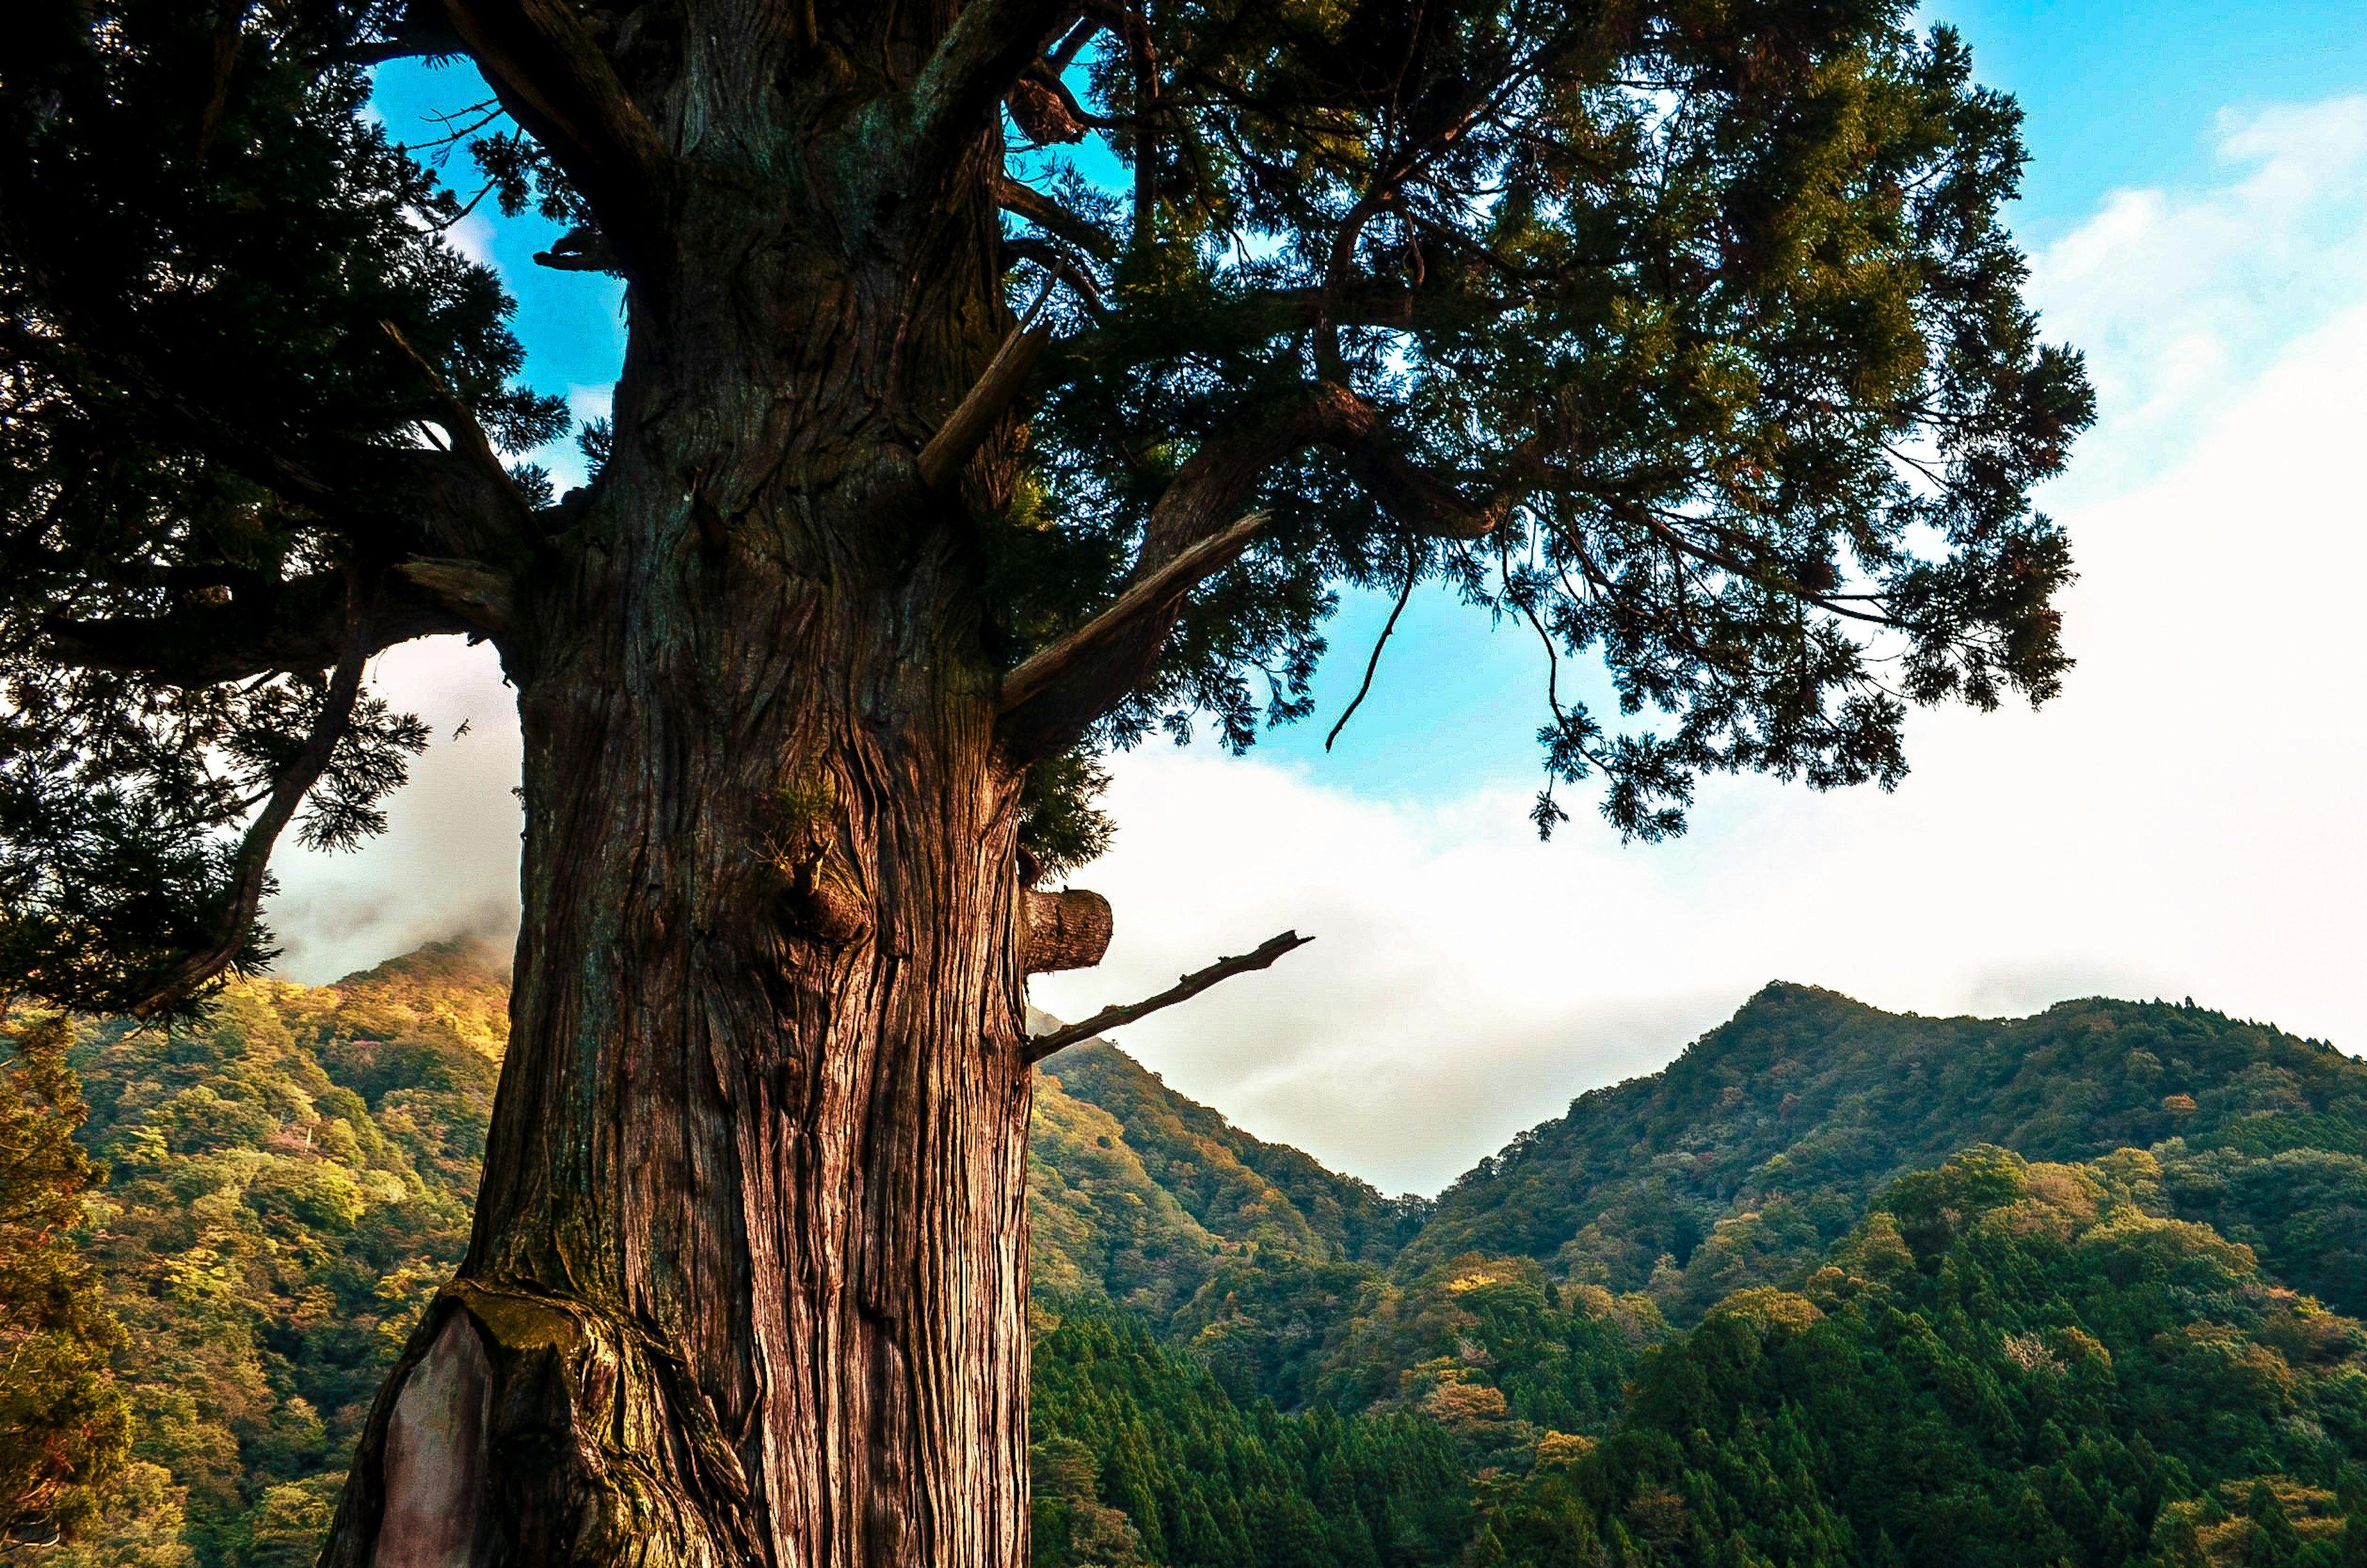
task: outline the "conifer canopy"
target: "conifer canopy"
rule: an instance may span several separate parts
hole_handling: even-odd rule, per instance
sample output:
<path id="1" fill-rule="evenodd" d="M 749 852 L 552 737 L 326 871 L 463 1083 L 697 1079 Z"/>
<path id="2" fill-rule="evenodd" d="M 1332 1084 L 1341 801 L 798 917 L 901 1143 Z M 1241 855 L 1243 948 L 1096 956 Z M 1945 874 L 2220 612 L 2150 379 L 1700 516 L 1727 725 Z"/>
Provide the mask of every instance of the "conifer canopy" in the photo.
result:
<path id="1" fill-rule="evenodd" d="M 638 354 L 662 354 L 646 304 L 683 286 L 685 192 L 745 188 L 749 211 L 873 215 L 814 241 L 856 254 L 873 224 L 937 255 L 983 216 L 1003 300 L 968 396 L 915 395 L 876 414 L 922 480 L 957 495 L 1006 754 L 1036 769 L 1029 841 L 1062 863 L 1094 851 L 1091 756 L 1164 727 L 1248 747 L 1262 724 L 1305 718 L 1325 619 L 1344 590 L 1448 592 L 1535 634 L 1544 667 L 1542 830 L 1565 818 L 1553 786 L 1591 781 L 1623 834 L 1671 833 L 1704 771 L 1761 769 L 1820 786 L 1897 781 L 1909 705 L 2050 696 L 2066 669 L 2054 599 L 2071 573 L 2063 535 L 2029 505 L 2091 412 L 2078 355 L 2043 342 L 2001 214 L 2024 162 L 2012 101 L 1976 85 L 1965 45 L 1887 0 L 971 0 L 964 6 L 429 0 L 25 0 L 0 78 L 0 985 L 79 1008 L 168 1010 L 268 951 L 255 919 L 275 838 L 337 847 L 368 836 L 425 731 L 368 692 L 368 658 L 422 635 L 506 636 L 512 599 L 570 565 L 583 493 L 559 500 L 522 456 L 565 433 L 562 404 L 526 387 L 502 282 L 448 240 L 472 196 L 568 223 L 544 264 L 626 278 Z M 441 174 L 369 115 L 370 68 L 400 55 L 466 56 L 491 85 Z M 737 58 L 774 72 L 753 85 L 691 66 Z M 1578 666 L 1607 669 L 1612 701 L 1580 700 Z"/>

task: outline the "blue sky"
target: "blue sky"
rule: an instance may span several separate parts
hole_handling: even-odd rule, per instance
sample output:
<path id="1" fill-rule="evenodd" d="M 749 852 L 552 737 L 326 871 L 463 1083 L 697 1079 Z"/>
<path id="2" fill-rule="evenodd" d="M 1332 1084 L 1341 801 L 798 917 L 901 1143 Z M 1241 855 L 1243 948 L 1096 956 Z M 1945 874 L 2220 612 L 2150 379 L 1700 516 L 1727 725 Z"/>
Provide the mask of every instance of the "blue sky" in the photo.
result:
<path id="1" fill-rule="evenodd" d="M 1541 847 L 1521 816 L 1537 780 L 1538 650 L 1438 596 L 1416 598 L 1366 705 L 1330 757 L 1320 738 L 1353 687 L 1385 605 L 1349 604 L 1336 622 L 1316 721 L 1280 732 L 1244 761 L 1153 743 L 1116 764 L 1116 847 L 1082 877 L 1116 903 L 1118 938 L 1100 969 L 1039 982 L 1038 1003 L 1070 1018 L 1159 988 L 1178 973 L 1290 926 L 1323 939 L 1279 966 L 1133 1027 L 1121 1041 L 1187 1093 L 1390 1189 L 1433 1189 L 1582 1089 L 1659 1066 L 1771 977 L 1827 985 L 1882 1006 L 1927 1012 L 2024 1013 L 2076 995 L 2183 996 L 2359 1050 L 2367 1045 L 2367 816 L 2358 809 L 2367 768 L 2366 645 L 2355 585 L 2367 579 L 2367 492 L 2355 462 L 2367 396 L 2367 5 L 1959 4 L 1936 13 L 1967 33 L 1982 79 L 2022 98 L 2033 163 L 2016 220 L 2049 331 L 2088 353 L 2101 420 L 2041 502 L 2067 526 L 2083 576 L 2065 602 L 2073 670 L 2064 697 L 2039 713 L 1918 715 L 1902 789 L 1819 795 L 1764 780 L 1712 780 L 1681 843 L 1623 847 L 1573 798 L 1571 824 Z M 515 930 L 516 727 L 488 653 L 443 639 L 386 655 L 381 682 L 449 734 L 393 803 L 394 831 L 356 857 L 289 856 L 275 912 L 295 976 L 320 981 L 459 927 Z M 533 267 L 548 225 L 471 220 L 461 234 L 509 278 L 536 384 L 595 411 L 622 350 L 614 285 Z M 382 107 L 399 133 L 426 106 L 478 96 L 461 72 L 388 71 Z"/>

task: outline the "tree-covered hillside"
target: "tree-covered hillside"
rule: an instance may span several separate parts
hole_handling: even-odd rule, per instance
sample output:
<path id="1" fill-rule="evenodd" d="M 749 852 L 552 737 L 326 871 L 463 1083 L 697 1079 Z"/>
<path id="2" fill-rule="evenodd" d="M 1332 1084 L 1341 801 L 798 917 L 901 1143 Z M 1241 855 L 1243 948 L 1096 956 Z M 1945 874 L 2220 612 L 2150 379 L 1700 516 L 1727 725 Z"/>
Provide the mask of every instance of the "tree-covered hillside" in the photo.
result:
<path id="1" fill-rule="evenodd" d="M 1803 1274 L 1889 1180 L 1979 1143 L 2044 1160 L 2084 1160 L 2123 1146 L 2159 1147 L 2166 1190 L 2180 1211 L 2253 1246 L 2281 1275 L 2350 1312 L 2367 1311 L 2367 1066 L 2327 1044 L 2187 1005 L 2082 999 L 2009 1021 L 1888 1014 L 1812 987 L 1771 985 L 1663 1071 L 1580 1097 L 1566 1116 L 1531 1130 L 1448 1189 L 1396 1267 L 1408 1275 L 1470 1251 L 1533 1256 L 1557 1275 L 1651 1294 L 1674 1318 L 1688 1322 L 1731 1291 Z"/>
<path id="2" fill-rule="evenodd" d="M 2203 1226 L 2169 1217 L 2157 1162 L 2133 1149 L 2081 1165 L 2035 1164 L 1990 1146 L 1898 1179 L 1796 1292 L 1754 1287 L 1720 1301 L 1695 1332 L 1641 1358 L 1622 1427 L 1604 1439 L 1543 1443 L 1526 1477 L 1492 1495 L 1470 1563 L 1755 1568 L 1763 1564 L 1912 1563 L 1938 1568 L 2016 1568 L 2141 1562 L 2161 1568 L 2334 1568 L 2367 1561 L 2367 1331 L 2262 1275 L 2252 1254 Z"/>
<path id="3" fill-rule="evenodd" d="M 204 1021 L 166 1033 L 109 1021 L 83 1024 L 74 1055 L 91 1110 L 84 1135 L 111 1177 L 93 1203 L 85 1252 L 104 1271 L 108 1302 L 129 1333 L 118 1372 L 133 1407 L 133 1505 L 115 1509 L 97 1540 L 61 1552 L 62 1562 L 115 1568 L 304 1568 L 318 1547 L 356 1437 L 387 1365 L 464 1249 L 493 1087 L 507 1031 L 507 985 L 496 967 L 465 946 L 436 945 L 329 988 L 260 982 L 233 985 Z"/>
<path id="4" fill-rule="evenodd" d="M 2367 1568 L 2367 1538 L 2343 1522 L 2367 1509 L 2367 1342 L 2353 1317 L 2367 1277 L 2367 1067 L 2318 1044 L 2183 1006 L 2081 1001 L 2018 1021 L 1897 1018 L 1806 987 L 1774 987 L 1655 1077 L 1588 1096 L 1429 1204 L 1395 1199 L 1229 1126 L 1105 1043 L 1071 1049 L 1040 1074 L 1030 1168 L 1036 1300 L 1035 1508 L 1040 1568 L 1447 1568 L 1447 1564 L 2118 1568 Z M 305 1568 L 380 1372 L 462 1250 L 506 1020 L 504 977 L 483 953 L 440 944 L 327 987 L 240 982 L 206 1020 L 164 1032 L 85 1020 L 68 1053 L 90 1110 L 80 1137 L 109 1174 L 81 1203 L 78 1260 L 43 1240 L 43 1279 L 94 1268 L 116 1322 L 115 1389 L 75 1384 L 74 1410 L 129 1409 L 131 1450 L 105 1515 L 81 1541 L 22 1549 L 48 1568 Z M 55 1147 L 73 1120 L 74 1086 L 53 1073 L 16 1118 Z M 64 1025 L 17 1020 L 20 1062 L 54 1058 Z M 115 1343 L 87 1305 L 90 1344 Z"/>

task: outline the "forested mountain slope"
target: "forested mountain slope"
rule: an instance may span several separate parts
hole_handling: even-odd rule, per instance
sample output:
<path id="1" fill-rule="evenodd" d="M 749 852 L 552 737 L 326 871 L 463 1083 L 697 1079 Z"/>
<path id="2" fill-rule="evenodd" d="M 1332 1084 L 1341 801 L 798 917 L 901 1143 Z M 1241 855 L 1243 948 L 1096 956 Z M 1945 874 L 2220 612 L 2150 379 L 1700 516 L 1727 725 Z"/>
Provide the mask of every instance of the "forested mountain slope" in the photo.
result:
<path id="1" fill-rule="evenodd" d="M 1649 1292 L 1676 1319 L 1692 1319 L 1729 1291 L 1801 1274 L 1862 1216 L 1872 1195 L 1900 1172 L 1938 1165 L 1964 1147 L 1990 1143 L 2038 1160 L 2083 1160 L 2123 1146 L 2159 1148 L 2166 1192 L 2180 1211 L 2258 1247 L 2271 1269 L 2349 1312 L 2367 1307 L 2367 1066 L 2328 1045 L 2187 1005 L 2081 999 L 2018 1021 L 1892 1015 L 1815 987 L 1772 984 L 1661 1072 L 1580 1096 L 1566 1116 L 1531 1130 L 1450 1188 L 1395 1266 L 1406 1277 L 1469 1251 L 1535 1257 L 1558 1277 Z"/>
<path id="2" fill-rule="evenodd" d="M 2367 1068 L 2316 1043 L 2188 1007 L 2083 1001 L 2008 1022 L 1898 1018 L 1806 987 L 1772 987 L 1664 1073 L 1587 1096 L 1428 1205 L 1395 1199 L 1229 1126 L 1105 1043 L 1072 1048 L 1041 1075 L 1031 1166 L 1036 1306 L 1036 1544 L 1041 1568 L 1445 1568 L 1446 1564 L 2073 1563 L 2076 1568 L 2361 1568 L 2367 1527 L 2346 1533 L 2367 1443 L 2367 1340 L 2351 1316 L 2367 1283 Z M 117 1371 L 134 1411 L 135 1469 L 96 1539 L 37 1551 L 45 1568 L 301 1568 L 311 1560 L 364 1409 L 413 1318 L 460 1255 L 505 1028 L 505 982 L 486 954 L 441 944 L 326 987 L 238 984 L 206 1021 L 166 1035 L 85 1021 L 72 1053 L 93 1112 L 82 1136 L 112 1170 L 82 1242 L 128 1332 Z"/>

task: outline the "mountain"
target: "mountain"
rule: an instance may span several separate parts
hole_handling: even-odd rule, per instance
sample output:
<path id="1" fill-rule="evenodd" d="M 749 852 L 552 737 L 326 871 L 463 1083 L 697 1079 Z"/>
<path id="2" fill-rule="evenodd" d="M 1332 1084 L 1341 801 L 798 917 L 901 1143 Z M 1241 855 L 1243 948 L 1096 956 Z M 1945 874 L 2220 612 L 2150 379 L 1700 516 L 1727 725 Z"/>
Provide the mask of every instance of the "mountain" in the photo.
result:
<path id="1" fill-rule="evenodd" d="M 1251 1138 L 1102 1042 L 1063 1052 L 1040 1075 L 1031 1157 L 1036 1555 L 1045 1568 L 1442 1568 L 1447 1564 L 2072 1563 L 2075 1568 L 2362 1568 L 2367 1511 L 2367 1338 L 2354 1320 L 2367 1280 L 2367 1068 L 2322 1044 L 2187 1006 L 2088 1001 L 2019 1021 L 1902 1018 L 1804 987 L 1774 986 L 1660 1073 L 1585 1096 L 1430 1202 L 1388 1198 L 1293 1149 Z M 131 1406 L 135 1463 L 96 1538 L 27 1551 L 46 1568 L 304 1568 L 325 1525 L 355 1431 L 390 1359 L 461 1251 L 506 1024 L 506 981 L 489 954 L 441 943 L 324 987 L 241 982 L 202 1022 L 165 1034 L 85 1020 L 69 1054 L 91 1111 L 82 1138 L 112 1172 L 79 1239 L 127 1333 L 115 1374 Z"/>
<path id="2" fill-rule="evenodd" d="M 2166 1192 L 2180 1211 L 2253 1247 L 2282 1278 L 2349 1312 L 2367 1311 L 2367 1066 L 2326 1043 L 2187 1005 L 2081 999 L 2018 1021 L 1888 1014 L 1827 990 L 1771 985 L 1660 1072 L 1580 1096 L 1564 1117 L 1532 1129 L 1449 1188 L 1394 1265 L 1401 1278 L 1470 1252 L 1533 1257 L 1560 1278 L 1648 1293 L 1675 1319 L 1691 1322 L 1730 1291 L 1801 1275 L 1862 1217 L 1874 1193 L 1897 1176 L 1987 1143 L 2040 1160 L 2078 1162 L 2126 1145 L 2160 1151 Z"/>
<path id="3" fill-rule="evenodd" d="M 1475 1568 L 1553 1563 L 1653 1568 L 1909 1563 L 1942 1568 L 2145 1564 L 2149 1568 L 2348 1568 L 2367 1559 L 2367 1329 L 2269 1279 L 2249 1249 L 2169 1214 L 2156 1159 L 2134 1149 L 2078 1164 L 2040 1163 L 1988 1145 L 1897 1180 L 1797 1289 L 1748 1288 L 1718 1302 L 1697 1330 L 1641 1358 L 1620 1427 L 1603 1438 L 1541 1439 L 1525 1475 L 1489 1496 L 1467 1560 Z"/>
<path id="4" fill-rule="evenodd" d="M 130 1334 L 117 1371 L 133 1406 L 135 1461 L 125 1500 L 96 1541 L 51 1550 L 50 1559 L 77 1568 L 307 1568 L 327 1522 L 357 1432 L 391 1358 L 462 1252 L 507 1021 L 507 982 L 494 961 L 462 944 L 436 944 L 325 988 L 255 981 L 232 985 L 203 1023 L 164 1033 L 110 1020 L 84 1023 L 71 1055 L 91 1111 L 82 1135 L 111 1170 L 83 1248 L 106 1277 L 108 1301 Z"/>

